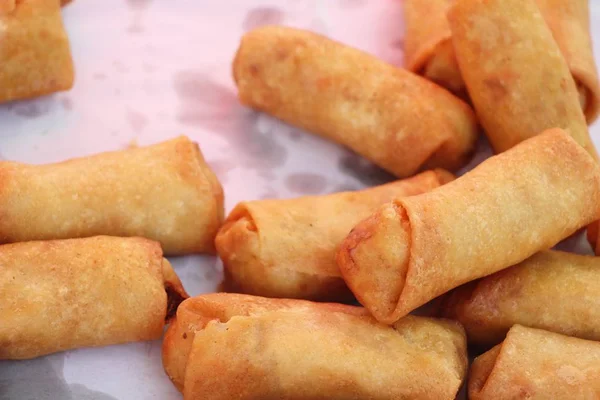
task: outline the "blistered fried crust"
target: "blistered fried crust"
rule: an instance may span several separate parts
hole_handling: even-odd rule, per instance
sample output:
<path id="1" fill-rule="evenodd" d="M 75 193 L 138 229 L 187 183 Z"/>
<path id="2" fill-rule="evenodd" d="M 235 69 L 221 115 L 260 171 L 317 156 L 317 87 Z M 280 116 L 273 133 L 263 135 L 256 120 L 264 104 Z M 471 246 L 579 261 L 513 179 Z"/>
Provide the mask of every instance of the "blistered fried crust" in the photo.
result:
<path id="1" fill-rule="evenodd" d="M 214 252 L 214 239 L 223 219 L 223 191 L 216 177 L 204 160 L 197 145 L 184 136 L 151 146 L 100 154 L 49 165 L 29 165 L 12 162 L 0 162 L 0 242 L 11 242 L 86 237 L 102 234 L 116 236 L 140 236 L 159 241 L 167 254 Z"/>
<path id="2" fill-rule="evenodd" d="M 438 167 L 453 170 L 460 167 L 468 160 L 478 133 L 476 120 L 469 106 L 442 88 L 416 75 L 385 63 L 372 56 L 310 32 L 284 27 L 271 26 L 257 29 L 244 35 L 234 61 L 233 72 L 242 103 L 275 116 L 287 122 L 345 145 L 399 177 L 411 176 L 420 169 Z"/>
<path id="3" fill-rule="evenodd" d="M 269 297 L 296 298 L 324 301 L 347 301 L 353 297 L 344 282 L 335 261 L 335 252 L 342 240 L 359 221 L 367 216 L 380 205 L 395 198 L 423 193 L 436 188 L 454 179 L 453 175 L 443 169 L 421 173 L 415 177 L 360 191 L 339 193 L 323 196 L 310 196 L 292 199 L 242 202 L 235 207 L 220 230 L 215 241 L 218 253 L 225 266 L 228 286 L 236 291 Z"/>
<path id="4" fill-rule="evenodd" d="M 100 236 L 92 238 L 18 243 L 0 246 L 0 350 L 0 359 L 26 359 L 75 348 L 157 339 L 161 336 L 167 315 L 168 305 L 177 303 L 187 296 L 176 276 L 163 261 L 162 252 L 158 243 L 143 238 L 123 238 Z"/>
<path id="5" fill-rule="evenodd" d="M 343 242 L 337 256 L 338 265 L 346 282 L 359 301 L 380 321 L 391 323 L 432 299 L 462 284 L 498 271 L 522 261 L 537 252 L 551 247 L 580 228 L 600 218 L 600 167 L 570 136 L 560 129 L 553 129 L 526 141 L 504 153 L 488 159 L 469 173 L 429 193 L 399 199 L 382 207 L 355 228 Z"/>
<path id="6" fill-rule="evenodd" d="M 74 77 L 74 68 L 68 38 L 63 26 L 61 15 L 61 5 L 59 0 L 0 0 L 0 103 L 9 101 L 36 97 L 59 91 L 70 89 L 73 85 Z"/>
<path id="7" fill-rule="evenodd" d="M 566 336 L 541 330 L 515 325 L 509 332 L 504 342 L 476 359 L 472 366 L 469 379 L 469 398 L 473 400 L 496 399 L 529 399 L 533 400 L 552 399 L 596 399 L 600 393 L 600 362 L 600 343 Z"/>
<path id="8" fill-rule="evenodd" d="M 538 134 L 544 130 L 558 127 L 567 130 L 578 143 L 597 159 L 597 154 L 589 135 L 586 120 L 580 105 L 578 90 L 560 49 L 534 0 L 457 0 L 448 14 L 456 56 L 464 79 L 478 116 L 495 151 L 501 153 L 526 139 Z"/>

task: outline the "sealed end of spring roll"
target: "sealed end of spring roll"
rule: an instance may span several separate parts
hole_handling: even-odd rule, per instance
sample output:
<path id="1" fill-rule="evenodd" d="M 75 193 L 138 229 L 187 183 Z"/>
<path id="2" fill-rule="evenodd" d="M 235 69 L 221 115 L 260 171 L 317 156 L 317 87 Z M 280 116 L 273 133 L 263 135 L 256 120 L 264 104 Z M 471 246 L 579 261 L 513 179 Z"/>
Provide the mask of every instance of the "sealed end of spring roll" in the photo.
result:
<path id="1" fill-rule="evenodd" d="M 26 242 L 0 246 L 0 355 L 0 359 L 26 359 L 75 348 L 101 346 L 136 341 L 160 339 L 165 323 L 173 316 L 178 304 L 188 296 L 167 260 L 162 257 L 162 252 L 158 243 L 143 238 L 123 238 L 100 236 L 91 238 L 50 241 Z"/>
<path id="2" fill-rule="evenodd" d="M 473 400 L 496 399 L 596 399 L 600 390 L 600 362 L 600 343 L 566 336 L 546 331 L 515 325 L 508 333 L 503 343 L 475 359 L 471 369 L 468 388 L 469 398 Z"/>
<path id="3" fill-rule="evenodd" d="M 379 206 L 395 198 L 423 193 L 440 186 L 454 179 L 453 175 L 443 170 L 425 172 L 411 178 L 360 191 L 338 193 L 322 196 L 310 196 L 293 199 L 249 201 L 238 204 L 228 217 L 215 240 L 217 250 L 224 264 L 228 286 L 237 291 L 267 297 L 300 298 L 323 301 L 345 301 L 353 298 L 342 278 L 335 261 L 335 251 L 354 225 L 369 215 Z"/>
<path id="4" fill-rule="evenodd" d="M 464 333 L 460 325 L 450 321 L 409 316 L 391 327 L 379 324 L 362 308 L 336 304 L 314 303 L 297 300 L 268 299 L 239 295 L 219 294 L 193 298 L 182 303 L 175 321 L 167 333 L 164 350 L 178 342 L 166 340 L 173 335 L 186 334 L 185 358 L 177 360 L 185 363 L 184 380 L 179 388 L 183 391 L 185 399 L 249 399 L 266 398 L 289 399 L 388 399 L 429 397 L 439 399 L 454 399 L 463 379 L 466 368 L 466 347 Z M 184 331 L 192 326 L 194 332 L 190 335 Z"/>
<path id="5" fill-rule="evenodd" d="M 59 91 L 70 89 L 73 85 L 74 77 L 74 68 L 68 38 L 62 22 L 60 0 L 30 0 L 26 1 L 10 0 L 2 0 L 0 4 L 0 23 L 2 27 L 0 51 L 0 103 L 15 100 L 36 97 Z"/>
<path id="6" fill-rule="evenodd" d="M 590 13 L 588 0 L 536 0 L 538 5 L 563 55 L 576 82 L 582 108 L 589 124 L 595 121 L 600 110 L 600 90 L 590 31 Z"/>
<path id="7" fill-rule="evenodd" d="M 404 40 L 405 46 L 405 59 L 407 69 L 419 74 L 456 94 L 461 97 L 466 97 L 466 88 L 455 55 L 451 38 L 451 33 L 446 14 L 454 0 L 404 0 L 403 5 L 406 31 Z"/>
<path id="8" fill-rule="evenodd" d="M 206 163 L 197 145 L 184 136 L 155 145 L 101 154 L 48 165 L 29 165 L 12 162 L 0 162 L 0 207 L 2 214 L 0 221 L 0 242 L 9 242 L 72 238 L 100 235 L 145 237 L 160 242 L 166 254 L 214 252 L 214 238 L 223 220 L 223 191 L 216 177 Z"/>
<path id="9" fill-rule="evenodd" d="M 234 61 L 233 72 L 242 103 L 275 116 L 283 120 L 346 146 L 399 177 L 411 176 L 421 168 L 444 168 L 452 170 L 459 168 L 468 160 L 478 133 L 475 117 L 469 106 L 442 88 L 408 71 L 396 68 L 372 56 L 310 32 L 289 28 L 272 26 L 254 30 L 244 36 Z"/>
<path id="10" fill-rule="evenodd" d="M 558 127 L 567 130 L 580 145 L 597 159 L 597 153 L 589 136 L 586 120 L 581 108 L 577 87 L 559 47 L 534 0 L 456 0 L 448 15 L 457 59 L 464 79 L 478 116 L 495 151 L 502 152 L 546 129 Z"/>
<path id="11" fill-rule="evenodd" d="M 380 321 L 391 323 L 432 299 L 460 285 L 514 265 L 540 251 L 551 247 L 580 228 L 600 218 L 600 167 L 570 136 L 560 129 L 553 129 L 530 139 L 499 155 L 490 158 L 465 175 L 429 193 L 398 199 L 384 206 L 358 225 L 343 242 L 337 255 L 337 261 L 344 279 L 359 301 Z"/>
<path id="12" fill-rule="evenodd" d="M 600 258 L 549 250 L 540 252 L 519 264 L 479 280 L 467 284 L 450 293 L 442 305 L 442 315 L 459 321 L 466 329 L 469 342 L 484 346 L 491 346 L 501 342 L 510 328 L 515 324 L 542 329 L 590 340 L 600 340 Z"/>

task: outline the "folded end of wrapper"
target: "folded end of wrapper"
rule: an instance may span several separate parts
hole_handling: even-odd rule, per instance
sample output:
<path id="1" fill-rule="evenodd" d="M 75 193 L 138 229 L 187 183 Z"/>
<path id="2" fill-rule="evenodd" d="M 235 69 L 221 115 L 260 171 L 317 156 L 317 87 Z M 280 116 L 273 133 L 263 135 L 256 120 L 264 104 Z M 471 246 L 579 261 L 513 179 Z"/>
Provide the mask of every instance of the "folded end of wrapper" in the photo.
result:
<path id="1" fill-rule="evenodd" d="M 484 392 L 483 392 L 488 379 L 492 372 L 501 349 L 502 344 L 500 344 L 475 359 L 472 365 L 468 386 L 469 399 L 476 400 L 485 398 Z"/>
<path id="2" fill-rule="evenodd" d="M 182 302 L 189 297 L 182 284 L 179 278 L 176 274 L 168 260 L 163 257 L 162 266 L 162 271 L 165 290 L 167 294 L 167 311 L 164 322 L 169 323 L 171 319 L 175 316 L 177 309 Z"/>
<path id="3" fill-rule="evenodd" d="M 336 259 L 344 280 L 361 304 L 366 307 L 377 320 L 384 323 L 391 324 L 407 313 L 398 313 L 398 304 L 403 290 L 408 269 L 410 250 L 410 229 L 407 216 L 403 208 L 393 202 L 382 206 L 379 210 L 356 226 L 342 243 L 337 253 Z"/>

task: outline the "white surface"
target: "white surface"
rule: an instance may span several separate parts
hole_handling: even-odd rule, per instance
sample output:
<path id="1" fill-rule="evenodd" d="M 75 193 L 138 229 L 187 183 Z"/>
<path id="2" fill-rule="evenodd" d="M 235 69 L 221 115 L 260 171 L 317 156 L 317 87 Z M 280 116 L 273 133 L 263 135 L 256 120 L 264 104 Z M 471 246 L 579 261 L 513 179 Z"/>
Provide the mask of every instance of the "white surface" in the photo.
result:
<path id="1" fill-rule="evenodd" d="M 394 0 L 299 0 L 277 1 L 255 0 L 218 2 L 207 0 L 77 0 L 63 12 L 71 41 L 77 76 L 73 90 L 36 100 L 0 105 L 0 156 L 6 159 L 35 163 L 47 163 L 109 150 L 122 149 L 134 142 L 141 145 L 157 142 L 183 133 L 197 141 L 224 185 L 228 211 L 240 200 L 326 193 L 381 183 L 389 179 L 388 175 L 338 146 L 238 105 L 230 73 L 233 56 L 243 31 L 262 24 L 280 23 L 314 30 L 400 65 L 402 40 L 401 3 Z M 161 342 L 157 341 L 93 349 L 81 349 L 23 362 L 0 362 L 0 399 L 86 399 L 91 400 L 182 399 L 163 372 L 160 356 Z M 191 295 L 214 291 L 221 278 L 221 268 L 215 257 L 192 256 L 175 259 L 174 266 Z M 600 54 L 600 3 L 591 0 L 596 52 Z M 591 128 L 595 144 L 599 144 L 599 126 Z"/>

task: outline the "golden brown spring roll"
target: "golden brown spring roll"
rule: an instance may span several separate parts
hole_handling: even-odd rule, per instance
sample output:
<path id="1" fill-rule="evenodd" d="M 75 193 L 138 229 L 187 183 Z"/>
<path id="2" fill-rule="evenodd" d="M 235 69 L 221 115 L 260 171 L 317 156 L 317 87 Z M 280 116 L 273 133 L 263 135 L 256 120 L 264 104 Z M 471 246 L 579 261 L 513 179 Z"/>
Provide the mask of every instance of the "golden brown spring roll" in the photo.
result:
<path id="1" fill-rule="evenodd" d="M 600 395 L 600 362 L 600 343 L 566 336 L 546 331 L 515 325 L 508 333 L 503 343 L 477 358 L 472 365 L 468 384 L 469 398 L 473 400 L 502 399 L 556 400 L 597 399 Z"/>
<path id="2" fill-rule="evenodd" d="M 67 90 L 72 87 L 74 79 L 74 68 L 68 38 L 63 26 L 61 15 L 61 5 L 59 0 L 0 0 L 0 24 L 1 28 L 0 47 L 0 103 L 20 99 L 36 97 L 58 91 Z"/>
<path id="3" fill-rule="evenodd" d="M 141 238 L 124 238 L 100 236 L 90 238 L 16 243 L 0 246 L 0 355 L 0 359 L 27 359 L 70 349 L 156 339 L 161 337 L 165 323 L 174 313 L 177 306 L 187 295 L 167 260 L 163 258 L 159 243 Z"/>
<path id="4" fill-rule="evenodd" d="M 410 72 L 396 68 L 370 55 L 310 32 L 284 27 L 271 26 L 260 28 L 246 34 L 243 38 L 233 64 L 234 79 L 238 87 L 240 102 L 344 145 L 399 177 L 411 176 L 420 169 L 437 167 L 455 170 L 463 165 L 472 151 L 478 131 L 474 115 L 469 106 L 442 88 Z"/>
<path id="5" fill-rule="evenodd" d="M 600 90 L 590 31 L 590 19 L 589 0 L 535 0 L 539 7 L 564 57 L 575 80 L 579 94 L 580 102 L 588 123 L 594 122 L 598 116 L 600 105 Z"/>
<path id="6" fill-rule="evenodd" d="M 456 0 L 448 15 L 454 46 L 461 71 L 478 116 L 495 151 L 502 152 L 546 129 L 558 127 L 566 130 L 596 159 L 597 154 L 589 135 L 586 121 L 579 102 L 579 94 L 566 62 L 551 32 L 534 0 Z"/>
<path id="7" fill-rule="evenodd" d="M 600 167 L 568 134 L 559 129 L 553 129 L 525 141 L 506 152 L 490 158 L 465 175 L 429 193 L 398 199 L 382 207 L 371 216 L 357 225 L 343 242 L 337 256 L 338 265 L 346 282 L 359 301 L 380 321 L 391 323 L 432 299 L 460 285 L 519 263 L 537 252 L 551 247 L 580 228 L 600 217 Z"/>
<path id="8" fill-rule="evenodd" d="M 408 70 L 417 73 L 462 97 L 466 97 L 466 88 L 455 55 L 451 38 L 451 33 L 446 14 L 454 0 L 404 0 L 403 4 L 405 23 L 405 63 Z"/>
<path id="9" fill-rule="evenodd" d="M 115 236 L 139 236 L 159 241 L 167 255 L 198 252 L 214 252 L 214 238 L 223 220 L 223 192 L 217 178 L 207 165 L 197 145 L 184 136 L 155 145 L 101 154 L 48 165 L 29 165 L 12 162 L 0 162 L 0 242 L 11 242 L 86 237 L 105 234 Z"/>
<path id="10" fill-rule="evenodd" d="M 442 315 L 457 320 L 465 327 L 470 343 L 486 346 L 494 345 L 501 342 L 510 328 L 516 324 L 542 329 L 591 340 L 600 340 L 600 258 L 549 250 L 540 252 L 519 264 L 477 281 L 471 282 L 457 289 L 446 298 L 442 306 Z"/>
<path id="11" fill-rule="evenodd" d="M 422 75 L 462 97 L 466 97 L 465 86 L 452 44 L 451 32 L 446 13 L 455 0 L 404 0 L 404 9 L 406 30 L 405 39 L 405 53 L 406 65 L 409 70 Z M 557 43 L 575 81 L 579 95 L 580 103 L 589 124 L 597 118 L 600 105 L 598 80 L 591 42 L 588 0 L 535 0 Z"/>
<path id="12" fill-rule="evenodd" d="M 252 201 L 239 203 L 228 217 L 215 240 L 218 253 L 223 261 L 226 273 L 226 283 L 236 291 L 268 297 L 297 298 L 322 301 L 342 301 L 351 300 L 353 296 L 346 286 L 335 262 L 335 251 L 354 225 L 372 213 L 375 208 L 397 197 L 414 195 L 426 192 L 454 179 L 453 175 L 443 170 L 425 172 L 411 178 L 360 191 L 339 193 L 323 196 L 310 196 L 293 199 Z"/>
<path id="13" fill-rule="evenodd" d="M 168 330 L 163 347 L 165 368 L 171 377 L 169 363 L 181 363 L 176 368 L 184 373 L 184 381 L 173 380 L 187 399 L 345 399 L 412 399 L 423 398 L 454 399 L 463 379 L 466 368 L 466 348 L 464 332 L 456 322 L 409 316 L 390 327 L 378 323 L 362 308 L 335 304 L 313 303 L 300 300 L 268 299 L 242 295 L 214 294 L 190 299 L 181 304 L 176 319 Z"/>

